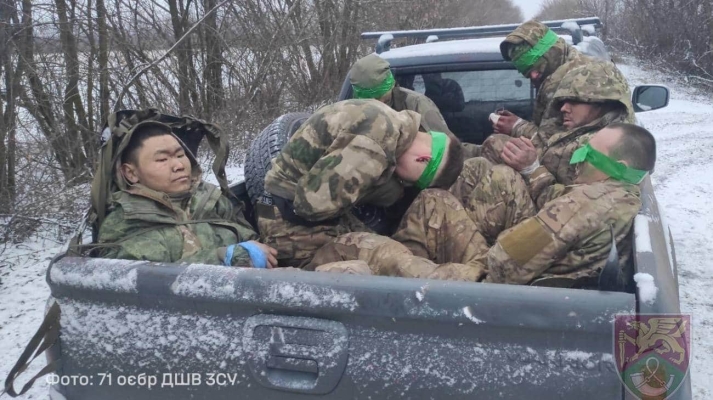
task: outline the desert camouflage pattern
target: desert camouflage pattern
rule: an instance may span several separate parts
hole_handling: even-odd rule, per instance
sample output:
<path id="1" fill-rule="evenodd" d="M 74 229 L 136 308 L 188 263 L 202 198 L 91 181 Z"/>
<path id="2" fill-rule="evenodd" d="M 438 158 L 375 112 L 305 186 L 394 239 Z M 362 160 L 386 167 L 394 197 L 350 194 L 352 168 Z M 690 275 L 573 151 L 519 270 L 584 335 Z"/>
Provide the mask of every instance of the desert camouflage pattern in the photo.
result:
<path id="1" fill-rule="evenodd" d="M 314 259 L 305 269 L 314 269 L 319 272 L 326 272 L 367 275 L 395 276 L 400 277 L 451 280 L 477 281 L 485 276 L 485 267 L 481 262 L 473 261 L 468 265 L 457 263 L 446 263 L 439 265 L 432 261 L 415 255 L 404 245 L 391 238 L 371 233 L 360 232 L 347 234 L 340 237 L 335 241 L 327 244 L 316 253 Z M 363 269 L 364 264 L 368 269 L 368 273 Z"/>
<path id="2" fill-rule="evenodd" d="M 480 258 L 487 250 L 486 242 L 460 201 L 452 194 L 447 191 L 439 189 L 429 189 L 421 192 L 408 209 L 392 238 L 407 247 L 413 254 L 433 261 L 438 264 L 453 263 L 469 264 L 473 261 L 480 262 Z"/>
<path id="3" fill-rule="evenodd" d="M 487 255 L 488 276 L 485 281 L 494 283 L 527 284 L 538 278 L 561 277 L 577 280 L 597 277 L 606 262 L 611 246 L 610 226 L 613 228 L 622 268 L 628 263 L 631 253 L 631 241 L 629 235 L 633 221 L 641 206 L 639 186 L 611 180 L 589 184 L 568 186 L 562 191 L 561 196 L 546 203 L 536 215 L 503 232 Z"/>
<path id="4" fill-rule="evenodd" d="M 549 137 L 556 132 L 561 131 L 560 109 L 554 101 L 554 95 L 561 81 L 568 71 L 579 66 L 596 61 L 581 53 L 575 48 L 567 44 L 563 39 L 559 38 L 553 47 L 548 50 L 536 64 L 534 68 L 544 74 L 546 77 L 539 87 L 531 121 L 526 121 L 518 125 L 513 129 L 512 136 L 517 138 L 522 136 L 532 139 L 536 147 L 540 148 Z M 524 43 L 534 46 L 545 34 L 549 28 L 537 21 L 532 20 L 522 24 L 506 37 L 501 46 L 501 51 L 505 59 L 510 60 L 506 49 L 511 45 L 516 45 Z"/>
<path id="5" fill-rule="evenodd" d="M 421 119 L 420 115 L 412 111 L 398 112 L 376 100 L 346 100 L 322 108 L 310 117 L 291 138 L 273 162 L 272 167 L 265 177 L 265 188 L 269 193 L 294 201 L 295 214 L 309 221 L 320 221 L 342 216 L 363 199 L 392 179 L 396 159 L 410 146 L 418 132 Z M 391 190 L 389 199 L 382 198 L 382 204 L 393 204 L 401 195 L 400 191 Z"/>
<path id="6" fill-rule="evenodd" d="M 508 166 L 504 165 L 494 165 L 484 158 L 473 158 L 466 161 L 462 172 L 457 180 L 449 190 L 461 204 L 465 206 L 468 215 L 488 243 L 492 245 L 501 232 L 534 215 L 537 211 L 531 197 L 526 183 L 520 174 Z"/>
<path id="7" fill-rule="evenodd" d="M 191 192 L 183 198 L 173 198 L 140 185 L 134 185 L 124 190 L 116 192 L 112 195 L 112 206 L 99 231 L 99 253 L 101 257 L 109 258 L 178 263 L 198 263 L 223 265 L 227 246 L 245 241 L 257 239 L 257 235 L 244 220 L 239 209 L 234 208 L 230 200 L 223 196 L 220 189 L 213 185 L 197 180 Z M 244 249 L 238 245 L 235 249 L 232 261 L 232 266 L 250 266 L 250 257 Z"/>
<path id="8" fill-rule="evenodd" d="M 588 142 L 592 135 L 609 124 L 618 122 L 629 123 L 635 123 L 635 116 L 631 100 L 631 92 L 625 78 L 614 64 L 609 62 L 595 62 L 570 70 L 563 78 L 554 96 L 554 102 L 561 105 L 564 100 L 572 100 L 585 103 L 615 103 L 618 107 L 586 125 L 567 131 L 558 132 L 551 136 L 541 149 L 540 163 L 546 167 L 554 176 L 557 182 L 566 185 L 571 185 L 576 177 L 576 165 L 570 165 L 569 162 L 574 151 L 584 144 Z"/>

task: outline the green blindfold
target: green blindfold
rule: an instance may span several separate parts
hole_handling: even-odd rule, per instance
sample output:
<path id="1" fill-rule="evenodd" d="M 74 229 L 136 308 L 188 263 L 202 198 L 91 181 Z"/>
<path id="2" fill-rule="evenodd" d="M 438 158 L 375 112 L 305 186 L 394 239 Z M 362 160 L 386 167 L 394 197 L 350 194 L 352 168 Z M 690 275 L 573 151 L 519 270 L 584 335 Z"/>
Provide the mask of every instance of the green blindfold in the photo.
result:
<path id="1" fill-rule="evenodd" d="M 431 150 L 432 156 L 422 174 L 416 183 L 417 187 L 422 190 L 428 188 L 434 179 L 442 160 L 445 151 L 447 140 L 447 136 L 445 133 L 436 131 L 430 131 L 432 138 L 432 148 Z"/>
<path id="2" fill-rule="evenodd" d="M 353 91 L 353 98 L 358 99 L 379 99 L 387 93 L 393 88 L 395 84 L 395 80 L 392 73 L 389 71 L 387 76 L 383 82 L 379 85 L 375 87 L 371 88 L 364 88 L 357 85 L 352 85 Z"/>
<path id="3" fill-rule="evenodd" d="M 516 58 L 512 60 L 512 63 L 521 74 L 526 75 L 535 64 L 558 40 L 558 36 L 553 31 L 548 29 L 547 33 L 539 40 L 537 44 L 528 51 Z"/>
<path id="4" fill-rule="evenodd" d="M 638 170 L 628 167 L 624 164 L 592 148 L 590 144 L 586 144 L 574 152 L 570 160 L 570 164 L 576 164 L 586 161 L 611 178 L 618 181 L 626 182 L 632 184 L 639 184 L 647 174 L 647 171 Z"/>

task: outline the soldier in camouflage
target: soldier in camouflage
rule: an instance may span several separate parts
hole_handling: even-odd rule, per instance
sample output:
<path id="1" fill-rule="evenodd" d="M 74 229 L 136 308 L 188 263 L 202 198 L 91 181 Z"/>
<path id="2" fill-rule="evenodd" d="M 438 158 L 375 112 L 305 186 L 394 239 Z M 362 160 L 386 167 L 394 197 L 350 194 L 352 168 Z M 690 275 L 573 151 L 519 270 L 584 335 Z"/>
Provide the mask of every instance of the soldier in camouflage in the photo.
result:
<path id="1" fill-rule="evenodd" d="M 545 25 L 535 20 L 531 20 L 522 24 L 506 37 L 500 46 L 501 52 L 504 59 L 513 62 L 517 69 L 537 87 L 537 96 L 531 121 L 525 121 L 508 111 L 500 112 L 500 118 L 494 125 L 495 132 L 515 137 L 524 137 L 532 139 L 537 148 L 554 133 L 561 130 L 560 110 L 553 102 L 553 97 L 563 77 L 570 70 L 595 60 L 580 53 L 576 48 L 567 44 Z M 498 140 L 499 136 L 494 136 L 486 145 L 503 145 Z"/>
<path id="2" fill-rule="evenodd" d="M 570 70 L 564 77 L 555 93 L 553 103 L 560 107 L 562 115 L 563 130 L 554 134 L 538 149 L 525 138 L 516 138 L 511 140 L 503 147 L 502 160 L 513 168 L 526 174 L 535 170 L 537 166 L 542 165 L 554 176 L 556 182 L 566 185 L 572 184 L 575 178 L 575 166 L 569 163 L 572 153 L 583 144 L 587 143 L 593 134 L 612 123 L 632 123 L 635 119 L 630 90 L 625 78 L 611 62 L 594 62 Z"/>
<path id="3" fill-rule="evenodd" d="M 353 92 L 353 98 L 362 99 L 376 99 L 388 105 L 396 111 L 412 110 L 422 115 L 421 125 L 427 130 L 433 130 L 452 134 L 440 110 L 430 98 L 422 94 L 400 86 L 391 73 L 390 65 L 387 61 L 375 54 L 371 54 L 358 60 L 352 67 L 349 74 Z M 480 155 L 480 146 L 468 143 L 462 143 L 466 159 Z"/>
<path id="4" fill-rule="evenodd" d="M 353 207 L 360 204 L 390 206 L 403 196 L 404 185 L 415 185 L 421 189 L 432 187 L 446 188 L 451 186 L 462 169 L 463 156 L 459 141 L 454 137 L 438 131 L 425 132 L 421 127 L 421 115 L 412 111 L 395 111 L 383 103 L 372 100 L 346 100 L 322 108 L 310 117 L 290 139 L 275 160 L 265 179 L 265 189 L 272 196 L 257 204 L 259 230 L 265 242 L 278 249 L 278 258 L 283 265 L 304 266 L 312 257 L 317 249 L 342 234 L 369 230 L 349 212 Z"/>
<path id="5" fill-rule="evenodd" d="M 154 121 L 138 123 L 125 135 L 123 150 L 118 151 L 114 172 L 116 183 L 120 190 L 112 194 L 112 205 L 99 230 L 99 255 L 106 258 L 128 259 L 178 263 L 199 263 L 236 266 L 274 267 L 277 263 L 275 250 L 255 241 L 257 235 L 239 212 L 217 187 L 202 181 L 200 168 L 193 156 L 178 138 L 172 134 L 170 126 Z"/>
<path id="6" fill-rule="evenodd" d="M 566 186 L 558 184 L 544 189 L 539 199 L 548 198 L 539 211 L 499 234 L 493 246 L 483 253 L 457 264 L 447 264 L 432 268 L 427 277 L 516 284 L 530 284 L 536 281 L 556 277 L 560 283 L 564 278 L 574 286 L 587 286 L 598 276 L 611 249 L 612 231 L 619 253 L 621 266 L 627 265 L 631 252 L 631 242 L 627 240 L 633 221 L 641 206 L 639 184 L 655 166 L 655 141 L 652 135 L 643 128 L 629 124 L 613 124 L 595 134 L 588 143 L 575 152 L 569 162 L 578 165 L 578 174 L 574 185 Z M 460 234 L 464 229 L 449 230 L 448 220 L 428 219 L 426 215 L 412 217 L 410 210 L 399 231 L 430 232 L 411 234 L 405 244 L 411 254 L 418 254 L 433 261 L 440 247 L 448 241 L 453 249 L 460 246 L 454 242 L 473 240 Z M 500 181 L 490 195 L 483 194 L 485 201 L 480 205 L 474 202 L 473 207 L 483 207 L 482 215 L 486 215 L 499 191 L 503 191 L 502 198 L 516 197 L 526 189 L 523 182 L 514 179 L 510 187 Z M 362 254 L 354 251 L 337 251 L 333 249 L 320 249 L 319 254 L 324 262 L 346 260 Z M 379 250 L 399 248 L 395 240 L 404 240 L 404 234 L 396 234 L 392 239 L 380 237 Z M 381 273 L 380 259 L 372 260 L 373 264 L 369 264 L 373 273 Z M 448 197 L 443 196 L 434 209 L 447 209 Z M 495 212 L 487 217 L 496 220 L 509 218 L 508 214 Z M 360 241 L 351 239 L 350 246 L 359 249 Z M 538 174 L 549 174 L 545 167 L 538 167 Z M 495 226 L 507 226 L 505 221 L 492 221 Z M 463 186 L 467 183 L 460 182 L 453 187 Z M 368 237 L 359 240 L 376 240 Z M 393 265 L 396 260 L 386 260 Z M 484 163 L 481 170 L 486 170 Z"/>

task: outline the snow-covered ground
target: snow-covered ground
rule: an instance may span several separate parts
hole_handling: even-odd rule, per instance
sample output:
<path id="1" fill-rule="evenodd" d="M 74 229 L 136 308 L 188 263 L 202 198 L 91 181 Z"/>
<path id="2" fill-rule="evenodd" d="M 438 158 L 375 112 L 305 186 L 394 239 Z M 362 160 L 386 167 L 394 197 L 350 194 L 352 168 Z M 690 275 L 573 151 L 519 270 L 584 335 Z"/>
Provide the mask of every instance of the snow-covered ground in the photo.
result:
<path id="1" fill-rule="evenodd" d="M 647 72 L 640 68 L 629 65 L 620 67 L 633 85 L 644 83 L 666 83 L 672 88 L 672 99 L 668 108 L 639 115 L 639 119 L 657 136 L 658 158 L 656 170 L 652 177 L 659 203 L 666 215 L 674 237 L 680 276 L 682 310 L 693 315 L 692 374 L 695 400 L 706 400 L 713 397 L 713 380 L 708 377 L 709 371 L 713 370 L 713 285 L 713 269 L 709 260 L 713 252 L 713 208 L 709 205 L 713 197 L 713 103 L 707 98 L 696 94 L 695 89 L 671 81 L 666 76 Z M 46 299 L 49 293 L 45 280 L 45 270 L 50 259 L 58 251 L 57 244 L 39 241 L 34 241 L 7 248 L 3 258 L 9 254 L 14 257 L 0 267 L 0 380 L 4 378 L 41 321 Z M 41 379 L 24 399 L 47 399 L 47 386 Z M 240 168 L 234 167 L 227 172 L 231 181 L 243 174 Z M 29 375 L 35 374 L 44 360 L 40 359 L 36 366 L 30 369 Z"/>

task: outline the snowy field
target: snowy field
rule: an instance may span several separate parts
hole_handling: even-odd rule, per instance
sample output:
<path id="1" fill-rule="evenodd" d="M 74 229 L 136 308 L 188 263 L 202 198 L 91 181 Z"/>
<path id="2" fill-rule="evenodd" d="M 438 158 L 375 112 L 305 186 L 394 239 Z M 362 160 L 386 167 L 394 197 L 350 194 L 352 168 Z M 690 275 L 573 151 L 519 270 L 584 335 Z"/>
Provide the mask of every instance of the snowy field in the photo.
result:
<path id="1" fill-rule="evenodd" d="M 692 371 L 694 398 L 700 400 L 713 399 L 713 380 L 707 377 L 713 366 L 713 276 L 711 257 L 713 253 L 713 208 L 709 205 L 713 197 L 713 103 L 706 97 L 696 95 L 695 90 L 683 84 L 672 82 L 665 76 L 650 74 L 635 66 L 620 66 L 633 86 L 642 83 L 665 83 L 673 90 L 670 106 L 662 110 L 640 114 L 639 119 L 657 136 L 658 158 L 656 170 L 652 177 L 660 206 L 664 211 L 673 233 L 680 276 L 682 310 L 693 315 Z M 51 257 L 60 250 L 55 243 L 33 241 L 7 249 L 4 256 L 13 255 L 8 261 L 12 266 L 0 266 L 0 380 L 4 378 L 42 320 L 42 314 L 49 291 L 45 281 L 45 270 Z M 41 379 L 24 399 L 46 399 L 47 387 Z M 233 167 L 228 172 L 228 177 L 233 181 L 243 174 L 239 167 Z M 29 371 L 31 375 L 36 373 L 44 360 L 40 358 L 37 364 Z"/>

